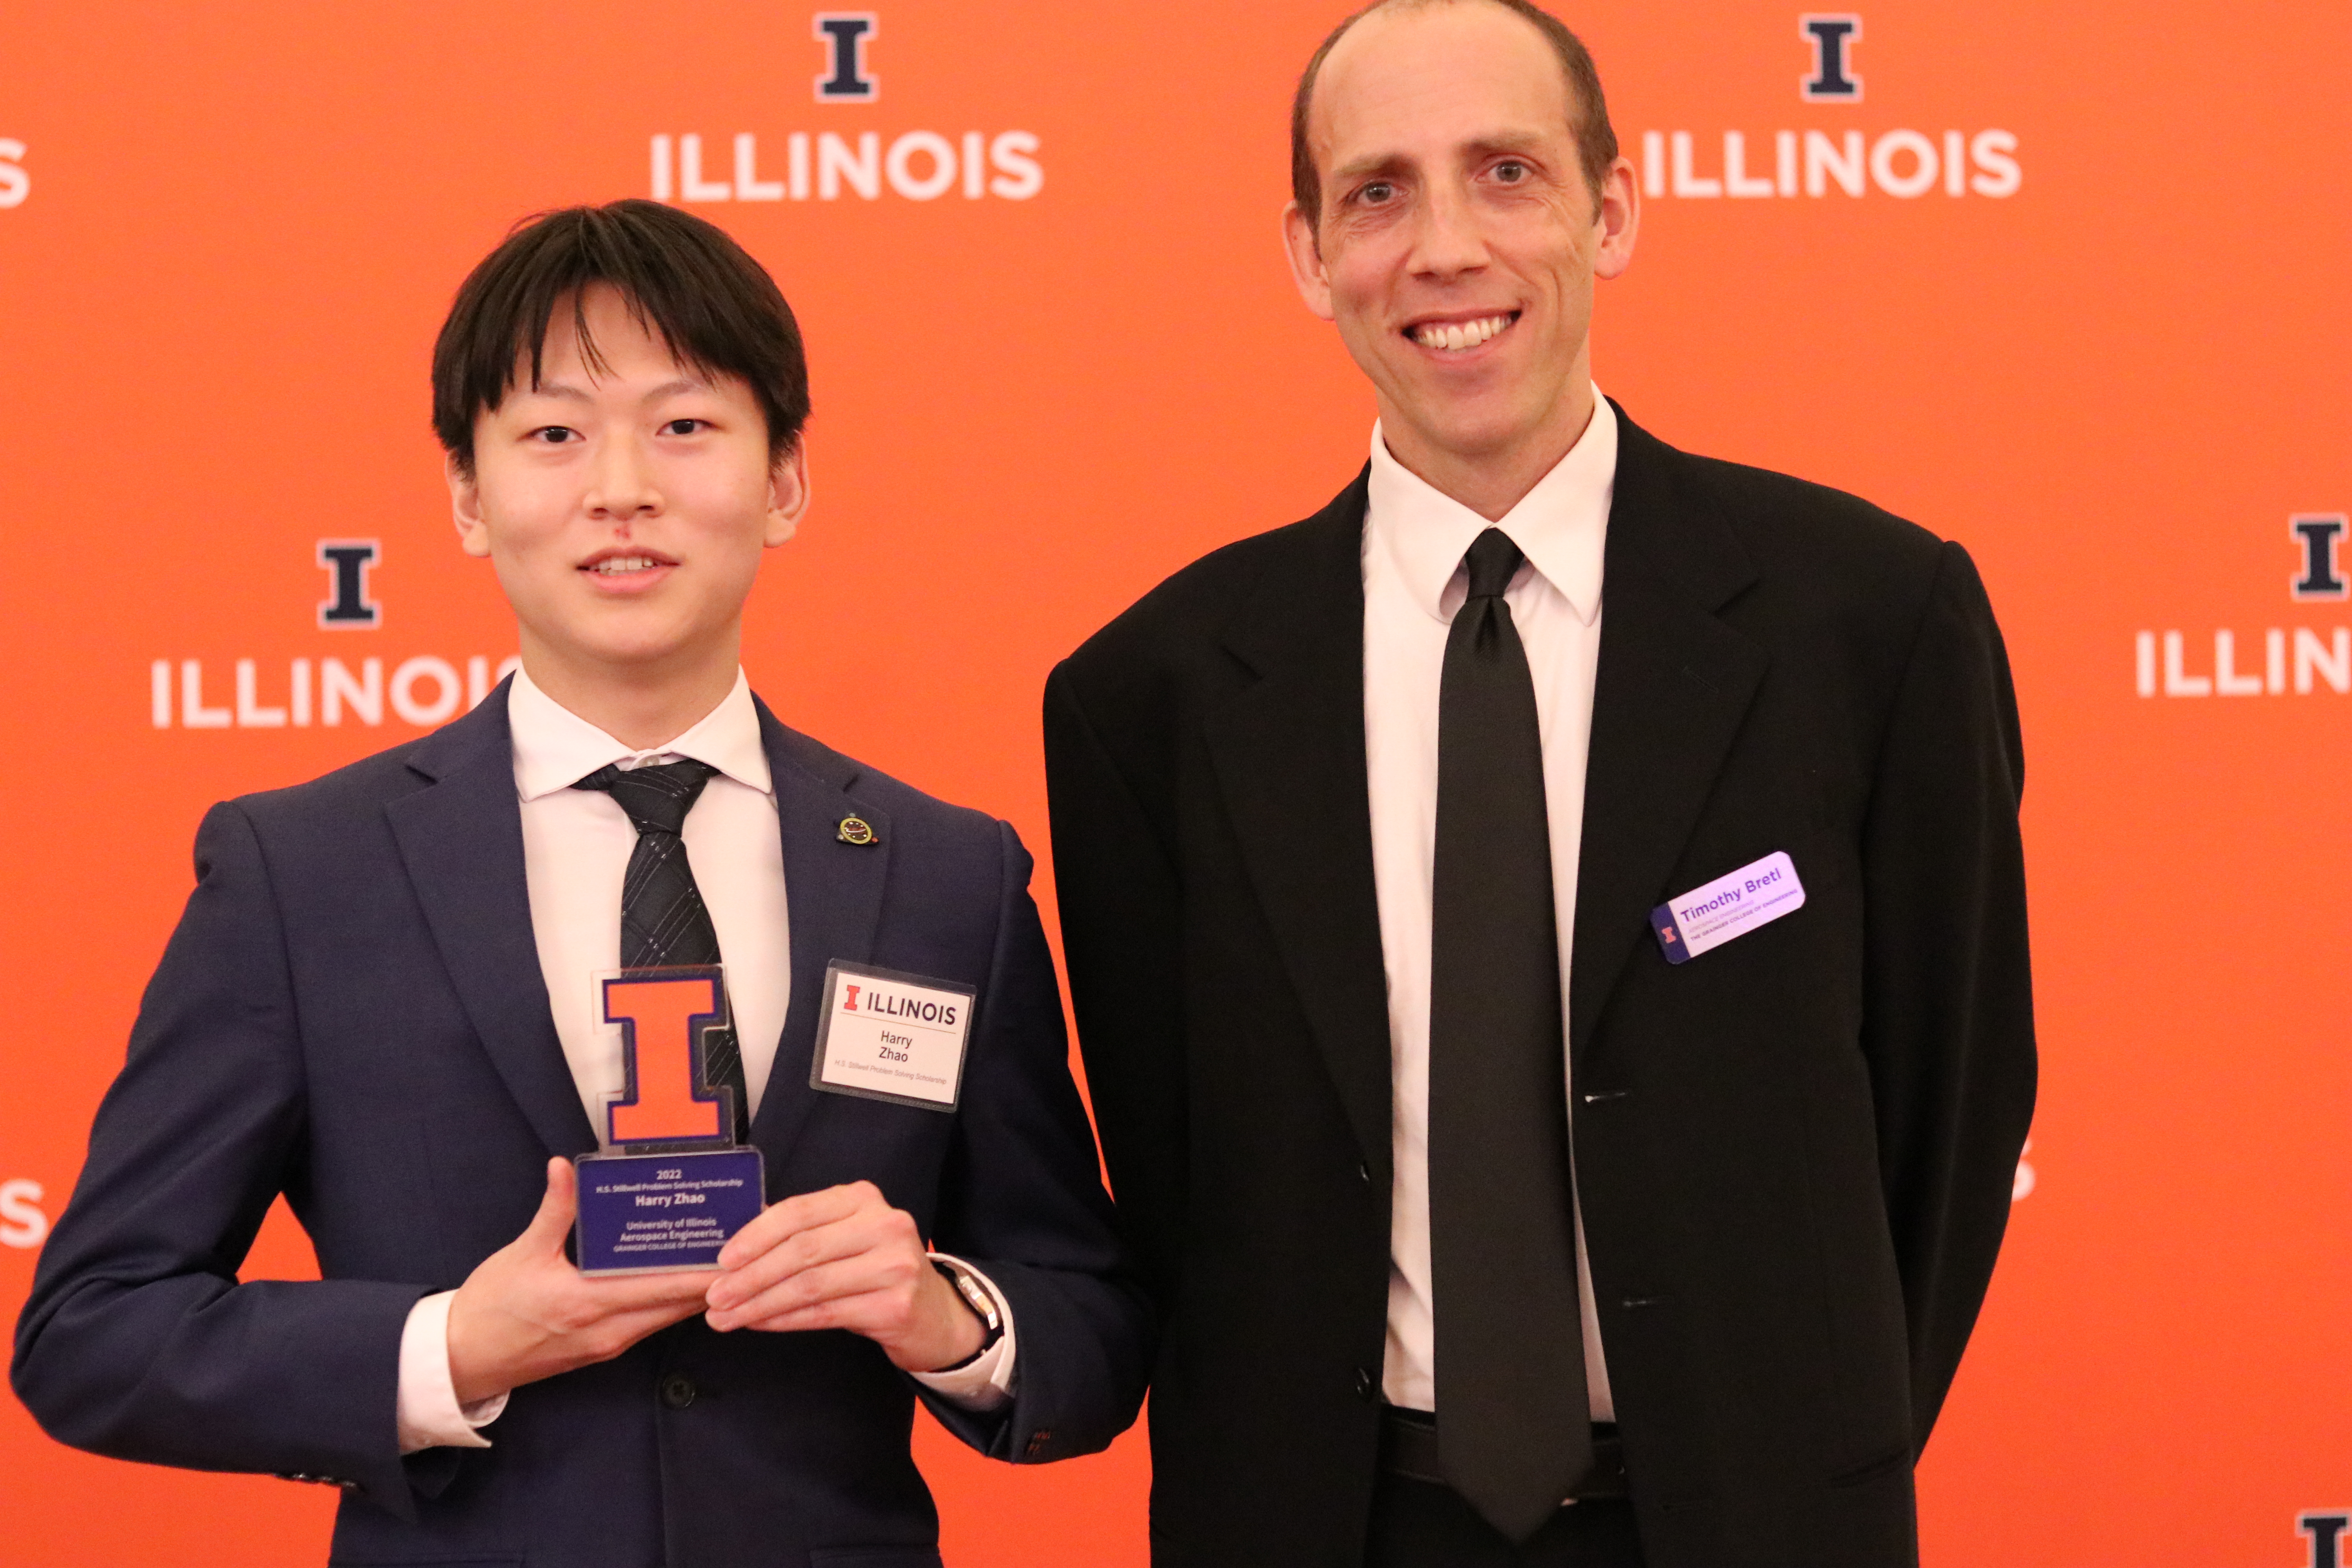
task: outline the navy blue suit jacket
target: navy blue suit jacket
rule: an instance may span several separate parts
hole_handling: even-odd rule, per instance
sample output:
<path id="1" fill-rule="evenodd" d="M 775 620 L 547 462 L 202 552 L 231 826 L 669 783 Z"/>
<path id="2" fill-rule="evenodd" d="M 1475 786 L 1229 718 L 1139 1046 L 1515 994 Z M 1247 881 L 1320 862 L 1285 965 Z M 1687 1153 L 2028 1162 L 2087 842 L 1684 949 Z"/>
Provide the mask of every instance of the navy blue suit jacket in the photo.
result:
<path id="1" fill-rule="evenodd" d="M 1006 824 L 935 801 L 783 727 L 760 710 L 781 816 L 793 965 L 789 1015 L 751 1136 L 764 1154 L 771 1198 L 869 1178 L 942 1248 L 980 1265 L 1012 1303 L 1019 1331 L 1017 1396 L 982 1416 L 925 1394 L 869 1342 L 843 1331 L 716 1334 L 695 1317 L 604 1363 L 516 1389 L 485 1450 L 396 1451 L 397 1345 L 413 1302 L 453 1286 L 525 1226 L 542 1194 L 545 1160 L 596 1147 L 553 1026 L 533 937 L 503 687 L 472 713 L 435 734 L 307 784 L 215 806 L 196 838 L 197 887 L 145 996 L 124 1068 L 100 1109 L 81 1179 L 47 1247 L 17 1332 L 14 1386 L 49 1433 L 69 1444 L 131 1460 L 337 1480 L 347 1488 L 335 1534 L 336 1563 L 907 1568 L 937 1563 L 935 1510 L 908 1450 L 915 1398 L 982 1453 L 1033 1463 L 1100 1449 L 1134 1418 L 1150 1362 L 1148 1310 L 1124 1271 L 1086 1116 L 1069 1075 L 1060 995 L 1026 883 L 1032 861 Z M 812 1089 L 808 1077 L 825 965 L 841 959 L 971 984 L 979 993 L 960 1108 L 952 1114 Z M 236 1271 L 268 1208 L 281 1191 L 314 1240 L 320 1281 L 237 1283 Z M 836 825 L 853 812 L 877 829 L 878 845 L 840 843 Z"/>

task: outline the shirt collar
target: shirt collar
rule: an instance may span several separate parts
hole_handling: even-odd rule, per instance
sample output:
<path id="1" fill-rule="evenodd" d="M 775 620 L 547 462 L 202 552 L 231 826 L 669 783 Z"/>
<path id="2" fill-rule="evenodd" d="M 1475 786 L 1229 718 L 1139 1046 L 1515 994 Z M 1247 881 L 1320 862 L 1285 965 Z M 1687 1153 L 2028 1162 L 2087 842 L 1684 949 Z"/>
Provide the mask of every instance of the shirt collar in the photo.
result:
<path id="1" fill-rule="evenodd" d="M 518 668 L 508 698 L 518 794 L 526 802 L 560 791 L 609 763 L 627 768 L 690 757 L 764 795 L 773 791 L 755 705 L 745 677 L 739 668 L 736 683 L 719 704 L 696 724 L 664 746 L 641 752 L 629 747 L 554 701 Z"/>
<path id="2" fill-rule="evenodd" d="M 1500 527 L 1525 553 L 1531 566 L 1560 594 L 1588 626 L 1599 614 L 1606 528 L 1612 498 L 1619 431 L 1613 410 L 1595 387 L 1594 412 L 1579 439 L 1546 476 L 1500 521 L 1493 523 L 1411 472 L 1390 453 L 1377 422 L 1371 437 L 1367 549 L 1381 551 L 1417 604 L 1434 619 L 1447 622 L 1463 595 L 1450 593 L 1469 545 L 1489 526 Z"/>

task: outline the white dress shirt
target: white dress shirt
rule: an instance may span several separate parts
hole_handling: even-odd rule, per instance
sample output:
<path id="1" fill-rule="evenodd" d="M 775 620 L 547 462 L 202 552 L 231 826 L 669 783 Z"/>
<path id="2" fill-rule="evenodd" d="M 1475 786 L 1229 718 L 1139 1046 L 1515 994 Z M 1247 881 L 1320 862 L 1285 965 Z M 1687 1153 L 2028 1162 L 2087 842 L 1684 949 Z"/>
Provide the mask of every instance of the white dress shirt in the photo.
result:
<path id="1" fill-rule="evenodd" d="M 578 780 L 610 763 L 625 769 L 692 758 L 718 769 L 685 819 L 680 837 L 719 940 L 752 1114 L 762 1101 L 789 1006 L 791 964 L 788 909 L 778 809 L 754 701 L 742 674 L 719 707 L 667 745 L 646 752 L 632 749 L 553 701 L 518 669 L 508 700 L 534 936 L 558 1037 L 601 1147 L 608 1142 L 605 1109 L 625 1090 L 619 1027 L 602 1024 L 593 1002 L 594 976 L 618 970 L 623 880 L 638 833 L 609 793 L 572 788 Z M 460 1407 L 448 1364 L 446 1328 L 451 1291 L 421 1299 L 406 1320 L 401 1348 L 396 1416 L 404 1453 L 432 1446 L 488 1447 L 477 1429 L 503 1413 L 506 1395 Z M 1010 1398 L 1015 1346 L 1010 1306 L 986 1278 L 960 1260 L 934 1254 L 971 1273 L 992 1297 L 1004 1327 L 1001 1339 L 972 1363 L 950 1372 L 913 1374 L 928 1386 L 969 1409 L 992 1409 Z"/>
<path id="2" fill-rule="evenodd" d="M 1487 526 L 1500 527 L 1528 557 L 1505 595 L 1531 669 L 1542 747 L 1563 1006 L 1568 988 L 1585 778 L 1600 634 L 1604 543 L 1617 459 L 1617 419 L 1596 391 L 1594 414 L 1573 448 L 1496 524 L 1414 476 L 1390 454 L 1377 424 L 1371 438 L 1368 515 L 1363 542 L 1365 710 L 1374 871 L 1386 976 L 1391 1052 L 1393 1167 L 1391 1260 L 1382 1389 L 1393 1405 L 1435 1410 L 1432 1277 L 1428 1169 L 1428 1136 L 1433 897 L 1442 669 L 1451 621 L 1467 596 L 1465 552 Z M 1614 1419 L 1580 1222 L 1578 1240 L 1579 1288 L 1592 1419 Z M 1569 1063 L 1563 1047 L 1562 1096 L 1567 1099 Z"/>

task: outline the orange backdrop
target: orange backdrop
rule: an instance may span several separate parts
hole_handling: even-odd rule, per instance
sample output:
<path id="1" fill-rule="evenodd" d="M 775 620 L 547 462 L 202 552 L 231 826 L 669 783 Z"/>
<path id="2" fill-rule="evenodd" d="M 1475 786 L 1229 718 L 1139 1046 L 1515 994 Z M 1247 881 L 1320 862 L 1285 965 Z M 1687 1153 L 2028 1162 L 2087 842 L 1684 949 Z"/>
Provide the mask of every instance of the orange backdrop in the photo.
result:
<path id="1" fill-rule="evenodd" d="M 41 0 L 0 15 L 0 487 L 13 569 L 0 577 L 12 742 L 0 750 L 0 951 L 14 975 L 0 1105 L 0 1312 L 13 1316 L 189 877 L 192 829 L 211 800 L 300 779 L 415 734 L 446 705 L 432 660 L 494 669 L 514 637 L 488 571 L 456 552 L 425 414 L 429 342 L 457 279 L 522 214 L 661 189 L 729 227 L 774 270 L 804 321 L 813 359 L 814 512 L 754 598 L 747 664 L 785 719 L 932 791 L 1009 816 L 1041 851 L 1047 837 L 1034 711 L 1050 663 L 1167 572 L 1218 543 L 1314 510 L 1360 463 L 1370 399 L 1330 332 L 1295 301 L 1276 249 L 1288 86 L 1338 0 L 1204 0 L 1168 6 L 874 0 L 869 103 L 820 102 L 814 5 L 420 0 L 383 10 L 265 0 Z M 2352 1077 L 2339 978 L 2352 910 L 2325 880 L 2343 865 L 2352 614 L 2313 574 L 2290 521 L 2352 510 L 2346 248 L 2352 42 L 2339 5 L 2085 3 L 1872 1 L 1848 59 L 1860 101 L 1808 101 L 1800 0 L 1590 0 L 1575 7 L 1652 193 L 1635 268 L 1601 298 L 1599 380 L 1670 441 L 1851 488 L 1970 546 L 2007 627 L 2023 701 L 2045 1091 L 2000 1275 L 1921 1478 L 1930 1565 L 2293 1564 L 2315 1560 L 2297 1515 L 2352 1501 L 2344 1391 L 2352 1370 Z M 13 1563 L 320 1562 L 333 1498 L 318 1489 L 123 1466 L 66 1451 L 0 1399 L 0 1553 Z M 1137 1434 L 1100 1458 L 1018 1472 L 979 1461 L 924 1430 L 954 1564 L 1142 1564 L 1148 1458 Z M 322 627 L 321 540 L 375 540 L 375 629 Z M 369 659 L 392 691 L 295 723 L 294 660 L 364 688 Z M 309 1251 L 280 1212 L 250 1271 L 301 1274 Z"/>

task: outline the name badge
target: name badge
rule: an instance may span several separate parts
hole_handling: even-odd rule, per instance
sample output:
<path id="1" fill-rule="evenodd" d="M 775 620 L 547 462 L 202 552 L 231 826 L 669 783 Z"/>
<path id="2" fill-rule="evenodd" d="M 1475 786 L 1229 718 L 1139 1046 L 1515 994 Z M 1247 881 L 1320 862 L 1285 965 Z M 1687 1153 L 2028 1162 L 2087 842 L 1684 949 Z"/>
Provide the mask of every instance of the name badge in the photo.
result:
<path id="1" fill-rule="evenodd" d="M 1777 852 L 1660 905 L 1652 913 L 1652 928 L 1669 963 L 1679 964 L 1801 908 L 1806 897 L 1789 855 Z"/>
<path id="2" fill-rule="evenodd" d="M 812 1067 L 811 1086 L 819 1089 L 944 1111 L 957 1108 L 965 1050 L 976 994 L 975 989 L 926 977 L 835 962 L 826 972 L 824 1010 Z"/>

